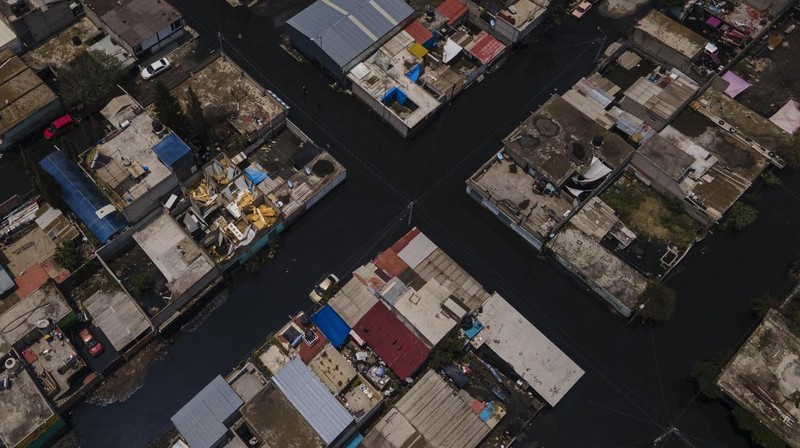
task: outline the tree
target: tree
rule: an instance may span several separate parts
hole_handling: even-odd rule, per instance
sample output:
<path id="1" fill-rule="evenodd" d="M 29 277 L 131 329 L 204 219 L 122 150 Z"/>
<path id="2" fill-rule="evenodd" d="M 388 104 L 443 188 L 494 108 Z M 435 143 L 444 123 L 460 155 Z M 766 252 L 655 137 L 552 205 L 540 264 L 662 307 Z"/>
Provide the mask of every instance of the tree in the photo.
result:
<path id="1" fill-rule="evenodd" d="M 720 223 L 719 227 L 723 230 L 728 230 L 741 231 L 754 223 L 757 218 L 758 212 L 750 205 L 741 201 L 734 203 L 724 218 Z"/>
<path id="2" fill-rule="evenodd" d="M 177 100 L 163 82 L 160 81 L 156 84 L 154 98 L 154 107 L 156 115 L 162 124 L 170 128 L 177 135 L 185 137 L 189 135 L 189 121 Z"/>
<path id="3" fill-rule="evenodd" d="M 717 379 L 723 367 L 726 357 L 724 354 L 720 354 L 708 360 L 696 362 L 693 366 L 689 377 L 694 381 L 701 395 L 708 399 L 713 400 L 722 398 L 723 394 L 722 390 L 716 384 Z"/>
<path id="4" fill-rule="evenodd" d="M 61 74 L 58 80 L 59 89 L 61 96 L 68 105 L 76 105 L 81 103 L 90 110 L 98 108 L 117 94 L 118 90 L 117 84 L 123 81 L 126 75 L 126 70 L 120 61 L 113 56 L 97 51 L 88 51 L 80 54 L 72 60 Z"/>
<path id="5" fill-rule="evenodd" d="M 457 327 L 443 338 L 430 353 L 428 362 L 429 366 L 435 369 L 440 369 L 440 368 L 462 358 L 466 352 L 464 350 L 466 342 L 460 332 L 459 328 Z"/>
<path id="6" fill-rule="evenodd" d="M 765 292 L 754 298 L 752 307 L 752 311 L 755 316 L 759 318 L 763 318 L 767 313 L 770 309 L 778 307 L 780 304 L 770 293 Z"/>
<path id="7" fill-rule="evenodd" d="M 786 446 L 784 442 L 768 428 L 760 422 L 758 418 L 750 412 L 740 406 L 733 409 L 732 414 L 737 425 L 742 430 L 749 433 L 751 441 L 758 446 L 765 448 L 783 448 Z"/>
<path id="8" fill-rule="evenodd" d="M 73 271 L 82 265 L 84 261 L 84 257 L 79 245 L 72 240 L 65 240 L 58 245 L 55 250 L 54 257 L 56 263 L 66 269 Z"/>
<path id="9" fill-rule="evenodd" d="M 653 282 L 649 282 L 646 288 L 640 296 L 640 301 L 644 306 L 641 312 L 641 316 L 645 321 L 656 322 L 661 322 L 669 320 L 674 312 L 675 305 L 677 300 L 677 295 L 676 291 L 660 283 Z"/>
<path id="10" fill-rule="evenodd" d="M 188 136 L 199 146 L 204 146 L 207 139 L 208 127 L 208 122 L 205 117 L 201 103 L 190 85 L 188 89 L 186 98 L 187 102 L 186 113 L 189 124 L 189 132 Z"/>

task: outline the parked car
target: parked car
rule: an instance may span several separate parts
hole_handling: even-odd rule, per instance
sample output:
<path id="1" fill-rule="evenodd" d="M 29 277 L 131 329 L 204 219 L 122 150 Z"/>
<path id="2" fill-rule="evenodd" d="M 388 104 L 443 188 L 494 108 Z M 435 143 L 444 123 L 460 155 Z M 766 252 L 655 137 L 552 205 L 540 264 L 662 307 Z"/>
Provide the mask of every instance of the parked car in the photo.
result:
<path id="1" fill-rule="evenodd" d="M 162 58 L 147 66 L 141 71 L 141 75 L 143 79 L 148 80 L 154 77 L 170 68 L 171 66 L 170 62 L 166 58 Z"/>
<path id="2" fill-rule="evenodd" d="M 44 131 L 44 136 L 47 140 L 54 138 L 63 134 L 75 127 L 76 123 L 72 116 L 69 114 L 65 114 L 52 122 Z"/>
<path id="3" fill-rule="evenodd" d="M 333 274 L 330 274 L 327 276 L 318 283 L 309 295 L 310 299 L 316 303 L 320 302 L 324 297 L 326 293 L 337 285 L 339 281 L 338 277 Z"/>
<path id="4" fill-rule="evenodd" d="M 592 3 L 588 1 L 582 1 L 579 5 L 575 7 L 571 13 L 572 16 L 578 19 L 582 18 L 592 7 Z"/>
<path id="5" fill-rule="evenodd" d="M 91 356 L 96 357 L 103 353 L 104 349 L 103 345 L 99 342 L 95 336 L 90 332 L 88 328 L 83 328 L 78 334 L 80 338 L 85 345 Z"/>

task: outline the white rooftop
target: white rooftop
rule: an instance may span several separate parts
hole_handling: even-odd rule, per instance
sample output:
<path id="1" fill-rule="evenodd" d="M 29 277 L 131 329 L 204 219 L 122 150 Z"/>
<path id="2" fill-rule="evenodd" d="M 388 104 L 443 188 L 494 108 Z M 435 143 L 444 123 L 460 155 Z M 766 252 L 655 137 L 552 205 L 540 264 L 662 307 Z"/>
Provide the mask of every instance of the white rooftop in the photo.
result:
<path id="1" fill-rule="evenodd" d="M 442 306 L 451 294 L 450 290 L 442 286 L 434 280 L 429 280 L 419 291 L 409 288 L 398 299 L 394 304 L 395 309 L 422 335 L 429 346 L 434 346 L 457 324 L 457 320 L 452 317 L 443 310 Z"/>
<path id="2" fill-rule="evenodd" d="M 476 317 L 485 327 L 472 342 L 476 346 L 486 345 L 502 359 L 511 365 L 518 374 L 543 398 L 552 406 L 556 405 L 584 374 L 583 370 L 498 294 L 494 293 L 483 305 L 483 311 Z"/>
<path id="3" fill-rule="evenodd" d="M 167 286 L 175 297 L 180 296 L 213 269 L 213 261 L 203 253 L 200 247 L 192 238 L 185 234 L 181 228 L 169 215 L 162 214 L 143 229 L 133 235 L 134 239 L 157 267 L 167 281 Z"/>

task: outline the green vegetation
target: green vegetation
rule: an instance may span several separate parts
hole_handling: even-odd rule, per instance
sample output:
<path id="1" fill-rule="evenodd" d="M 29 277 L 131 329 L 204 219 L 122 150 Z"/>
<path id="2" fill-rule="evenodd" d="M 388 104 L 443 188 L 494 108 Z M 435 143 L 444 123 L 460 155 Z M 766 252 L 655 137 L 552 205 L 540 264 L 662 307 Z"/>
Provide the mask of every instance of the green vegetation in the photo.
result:
<path id="1" fill-rule="evenodd" d="M 154 289 L 153 279 L 149 274 L 145 273 L 141 273 L 133 276 L 129 278 L 128 282 L 130 291 L 137 296 L 141 296 L 141 295 L 151 291 Z"/>
<path id="2" fill-rule="evenodd" d="M 209 126 L 208 122 L 204 114 L 200 101 L 193 90 L 190 85 L 187 94 L 187 100 L 186 115 L 188 119 L 189 127 L 189 132 L 188 136 L 192 141 L 194 143 L 200 146 L 204 146 L 207 141 Z"/>
<path id="3" fill-rule="evenodd" d="M 680 200 L 662 195 L 638 181 L 627 177 L 623 177 L 604 192 L 600 197 L 612 207 L 624 222 L 634 230 L 649 238 L 665 243 L 671 243 L 681 246 L 685 246 L 693 242 L 702 226 L 684 211 Z"/>
<path id="4" fill-rule="evenodd" d="M 663 284 L 650 281 L 639 299 L 645 305 L 641 312 L 641 316 L 645 321 L 656 322 L 663 322 L 669 320 L 673 315 L 677 298 L 677 294 L 675 290 Z"/>
<path id="5" fill-rule="evenodd" d="M 694 381 L 700 394 L 704 397 L 711 400 L 719 399 L 723 397 L 723 393 L 716 383 L 718 376 L 719 376 L 727 358 L 727 354 L 720 353 L 708 360 L 696 362 L 693 366 L 689 377 Z"/>
<path id="6" fill-rule="evenodd" d="M 249 143 L 249 138 L 245 135 L 236 133 L 229 140 L 225 148 L 225 153 L 230 156 L 233 156 L 245 150 Z"/>
<path id="7" fill-rule="evenodd" d="M 57 264 L 70 271 L 74 271 L 84 263 L 85 259 L 80 246 L 72 240 L 67 240 L 60 243 L 55 249 L 54 258 Z"/>
<path id="8" fill-rule="evenodd" d="M 784 442 L 768 428 L 761 423 L 758 418 L 744 408 L 737 406 L 732 413 L 737 426 L 742 430 L 749 433 L 751 441 L 756 445 L 763 448 L 783 448 L 786 446 Z"/>
<path id="9" fill-rule="evenodd" d="M 465 347 L 466 341 L 460 332 L 460 328 L 457 326 L 446 335 L 434 348 L 430 354 L 428 365 L 435 369 L 439 369 L 448 364 L 461 360 L 466 354 Z"/>
<path id="10" fill-rule="evenodd" d="M 189 120 L 183 111 L 178 101 L 163 82 L 158 81 L 155 88 L 154 99 L 154 107 L 157 118 L 166 126 L 179 136 L 185 137 L 190 135 L 190 124 Z"/>
<path id="11" fill-rule="evenodd" d="M 92 110 L 99 108 L 116 95 L 122 94 L 116 85 L 123 81 L 126 75 L 126 70 L 119 60 L 115 57 L 99 51 L 82 52 L 71 61 L 66 69 L 62 71 L 58 81 L 59 91 L 66 104 L 71 105 L 83 104 L 87 109 Z"/>
<path id="12" fill-rule="evenodd" d="M 768 170 L 763 172 L 760 176 L 763 180 L 765 185 L 771 187 L 778 186 L 782 186 L 782 180 L 770 170 Z"/>
<path id="13" fill-rule="evenodd" d="M 744 202 L 741 201 L 734 203 L 720 223 L 719 226 L 721 230 L 725 231 L 729 230 L 740 231 L 748 227 L 754 223 L 758 215 L 757 211 L 750 205 Z"/>
<path id="14" fill-rule="evenodd" d="M 768 292 L 764 292 L 753 299 L 753 304 L 751 309 L 754 315 L 759 318 L 763 318 L 771 308 L 776 308 L 781 305 L 778 300 L 773 297 Z"/>
<path id="15" fill-rule="evenodd" d="M 775 336 L 772 330 L 768 328 L 759 336 L 758 344 L 757 345 L 760 351 L 763 351 L 769 347 L 774 341 Z"/>

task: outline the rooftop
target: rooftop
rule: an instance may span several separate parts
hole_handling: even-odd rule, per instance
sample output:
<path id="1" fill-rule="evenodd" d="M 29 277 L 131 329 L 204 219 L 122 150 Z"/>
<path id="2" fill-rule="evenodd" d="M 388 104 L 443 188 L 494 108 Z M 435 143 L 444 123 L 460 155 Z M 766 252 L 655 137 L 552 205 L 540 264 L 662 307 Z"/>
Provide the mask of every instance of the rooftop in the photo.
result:
<path id="1" fill-rule="evenodd" d="M 85 363 L 63 331 L 52 323 L 46 328 L 37 327 L 28 334 L 19 345 L 20 353 L 31 369 L 45 394 L 57 404 L 71 392 L 74 386 L 79 386 L 84 373 Z"/>
<path id="2" fill-rule="evenodd" d="M 251 135 L 270 125 L 275 117 L 285 113 L 286 107 L 270 92 L 247 75 L 243 70 L 229 59 L 221 56 L 198 71 L 192 73 L 190 77 L 171 91 L 185 106 L 189 86 L 193 90 L 200 102 L 206 119 L 210 122 L 226 121 L 241 134 Z"/>
<path id="3" fill-rule="evenodd" d="M 0 440 L 9 446 L 13 447 L 42 426 L 49 420 L 56 417 L 45 398 L 40 392 L 35 382 L 28 372 L 23 369 L 13 380 L 12 388 L 0 391 L 3 403 L 3 417 L 0 421 Z"/>
<path id="4" fill-rule="evenodd" d="M 40 110 L 57 100 L 55 93 L 22 60 L 8 49 L 0 52 L 0 61 L 4 61 L 0 65 L 0 101 L 4 102 L 3 112 L 0 116 L 0 135 L 4 134 Z"/>
<path id="5" fill-rule="evenodd" d="M 665 72 L 656 69 L 646 77 L 638 78 L 634 84 L 624 91 L 624 97 L 620 102 L 620 106 L 625 110 L 635 115 L 657 129 L 661 129 L 671 117 L 685 106 L 699 88 L 698 84 L 675 69 Z M 646 111 L 640 111 L 642 106 Z M 636 105 L 629 104 L 635 102 Z"/>
<path id="6" fill-rule="evenodd" d="M 365 377 L 359 374 L 346 390 L 342 392 L 337 396 L 344 404 L 347 410 L 359 421 L 363 418 L 373 409 L 381 404 L 383 400 L 383 394 L 376 389 Z"/>
<path id="7" fill-rule="evenodd" d="M 158 157 L 152 148 L 162 140 L 153 130 L 153 119 L 148 113 L 141 113 L 132 119 L 128 127 L 113 132 L 94 148 L 87 151 L 84 161 L 88 171 L 103 188 L 112 196 L 119 207 L 125 208 L 157 186 L 171 175 L 171 171 Z"/>
<path id="8" fill-rule="evenodd" d="M 348 363 L 346 358 L 331 345 L 329 344 L 308 363 L 309 369 L 325 384 L 332 394 L 336 395 L 343 391 L 356 376 L 356 370 Z"/>
<path id="9" fill-rule="evenodd" d="M 192 448 L 213 448 L 225 437 L 228 430 L 229 421 L 243 404 L 242 400 L 221 376 L 216 376 L 213 380 L 176 413 L 170 419 L 183 437 Z"/>
<path id="10" fill-rule="evenodd" d="M 169 215 L 161 214 L 155 220 L 133 235 L 134 239 L 152 261 L 167 280 L 167 286 L 175 298 L 179 297 L 201 279 L 214 268 L 214 263 L 201 249 L 198 244 L 182 231 L 180 227 Z"/>
<path id="11" fill-rule="evenodd" d="M 247 402 L 241 409 L 241 413 L 248 425 L 264 442 L 264 446 L 268 448 L 324 448 L 326 445 L 302 416 L 280 391 L 275 387 L 274 383 L 268 383 L 255 397 Z"/>
<path id="12" fill-rule="evenodd" d="M 353 277 L 330 299 L 328 303 L 342 318 L 351 328 L 355 326 L 364 315 L 378 302 L 378 298 L 357 278 Z"/>
<path id="13" fill-rule="evenodd" d="M 92 320 L 103 332 L 117 351 L 121 351 L 150 327 L 149 321 L 137 303 L 120 288 L 115 285 L 99 290 L 83 301 L 83 305 Z"/>
<path id="14" fill-rule="evenodd" d="M 354 332 L 367 343 L 395 374 L 402 379 L 409 377 L 416 373 L 428 357 L 429 350 L 421 340 L 416 336 L 382 303 L 376 303 L 353 328 Z"/>
<path id="15" fill-rule="evenodd" d="M 572 209 L 572 203 L 562 194 L 546 194 L 540 187 L 538 182 L 508 157 L 501 159 L 493 157 L 467 181 L 486 193 L 490 199 L 508 215 L 516 218 L 519 225 L 531 234 L 546 237 L 554 227 L 563 220 L 564 216 Z"/>
<path id="16" fill-rule="evenodd" d="M 33 69 L 39 71 L 51 66 L 56 69 L 65 68 L 75 57 L 84 52 L 97 41 L 104 32 L 97 28 L 88 17 L 83 17 L 77 22 L 50 38 L 46 41 L 23 55 L 22 59 Z"/>
<path id="17" fill-rule="evenodd" d="M 272 379 L 274 384 L 286 397 L 316 432 L 327 444 L 331 444 L 352 424 L 353 418 L 319 380 L 299 358 L 294 358 L 273 375 Z"/>
<path id="18" fill-rule="evenodd" d="M 132 47 L 136 47 L 182 17 L 181 14 L 166 1 L 152 0 L 86 0 L 83 4 L 92 11 L 111 29 Z"/>
<path id="19" fill-rule="evenodd" d="M 655 10 L 653 10 L 637 22 L 636 28 L 668 46 L 688 58 L 693 58 L 700 53 L 708 42 L 706 39 L 690 30 L 678 22 Z"/>
<path id="20" fill-rule="evenodd" d="M 737 136 L 747 137 L 766 150 L 782 154 L 789 152 L 793 144 L 792 135 L 784 131 L 769 120 L 754 112 L 742 104 L 713 88 L 708 88 L 698 100 L 700 106 L 699 111 L 724 120 L 730 125 L 735 126 Z M 744 142 L 754 145 L 745 139 Z"/>
<path id="21" fill-rule="evenodd" d="M 336 1 L 318 0 L 288 20 L 285 24 L 295 29 L 320 47 L 339 67 L 343 67 L 388 33 L 396 26 L 413 15 L 414 10 L 401 0 L 382 0 L 372 1 L 364 0 Z"/>
<path id="22" fill-rule="evenodd" d="M 531 23 L 539 18 L 546 12 L 550 4 L 550 0 L 519 0 L 513 4 L 513 11 L 509 8 L 503 10 L 503 13 L 498 15 L 499 18 L 509 23 L 519 30 L 523 30 Z"/>
<path id="23" fill-rule="evenodd" d="M 483 310 L 476 317 L 485 327 L 472 342 L 475 347 L 487 346 L 501 358 L 513 367 L 516 372 L 524 380 L 543 398 L 552 406 L 555 406 L 583 375 L 584 371 L 505 300 L 495 292 L 483 306 Z M 586 257 L 595 264 L 603 264 L 599 257 Z"/>
<path id="24" fill-rule="evenodd" d="M 554 95 L 539 109 L 503 140 L 504 145 L 511 153 L 513 158 L 524 167 L 531 167 L 559 188 L 569 177 L 586 169 L 595 157 L 614 167 L 619 166 L 633 150 L 629 145 L 580 112 L 558 95 Z M 603 143 L 598 149 L 590 144 L 598 136 L 602 137 Z"/>
<path id="25" fill-rule="evenodd" d="M 56 287 L 52 284 L 46 284 L 12 307 L 0 316 L 0 333 L 8 343 L 14 344 L 36 328 L 43 320 L 50 319 L 57 322 L 63 319 L 73 312 L 71 308 Z"/>
<path id="26" fill-rule="evenodd" d="M 800 388 L 800 374 L 798 370 L 797 359 L 800 352 L 800 339 L 788 328 L 786 320 L 776 310 L 771 310 L 723 370 L 717 382 L 722 390 L 748 411 L 754 414 L 760 421 L 792 446 L 800 446 L 800 409 L 795 405 L 797 393 Z"/>
<path id="27" fill-rule="evenodd" d="M 405 321 L 412 325 L 422 337 L 429 347 L 436 345 L 459 321 L 462 316 L 456 316 L 445 311 L 443 307 L 444 303 L 450 296 L 450 291 L 434 280 L 430 280 L 418 290 L 410 288 L 393 303 L 395 309 L 403 316 Z M 467 314 L 465 309 L 462 314 Z"/>
<path id="28" fill-rule="evenodd" d="M 366 435 L 363 442 L 364 446 L 372 448 L 399 448 L 412 446 L 416 447 L 445 448 L 474 448 L 483 440 L 492 428 L 481 419 L 471 406 L 475 399 L 464 390 L 456 391 L 434 371 L 428 371 Z"/>

